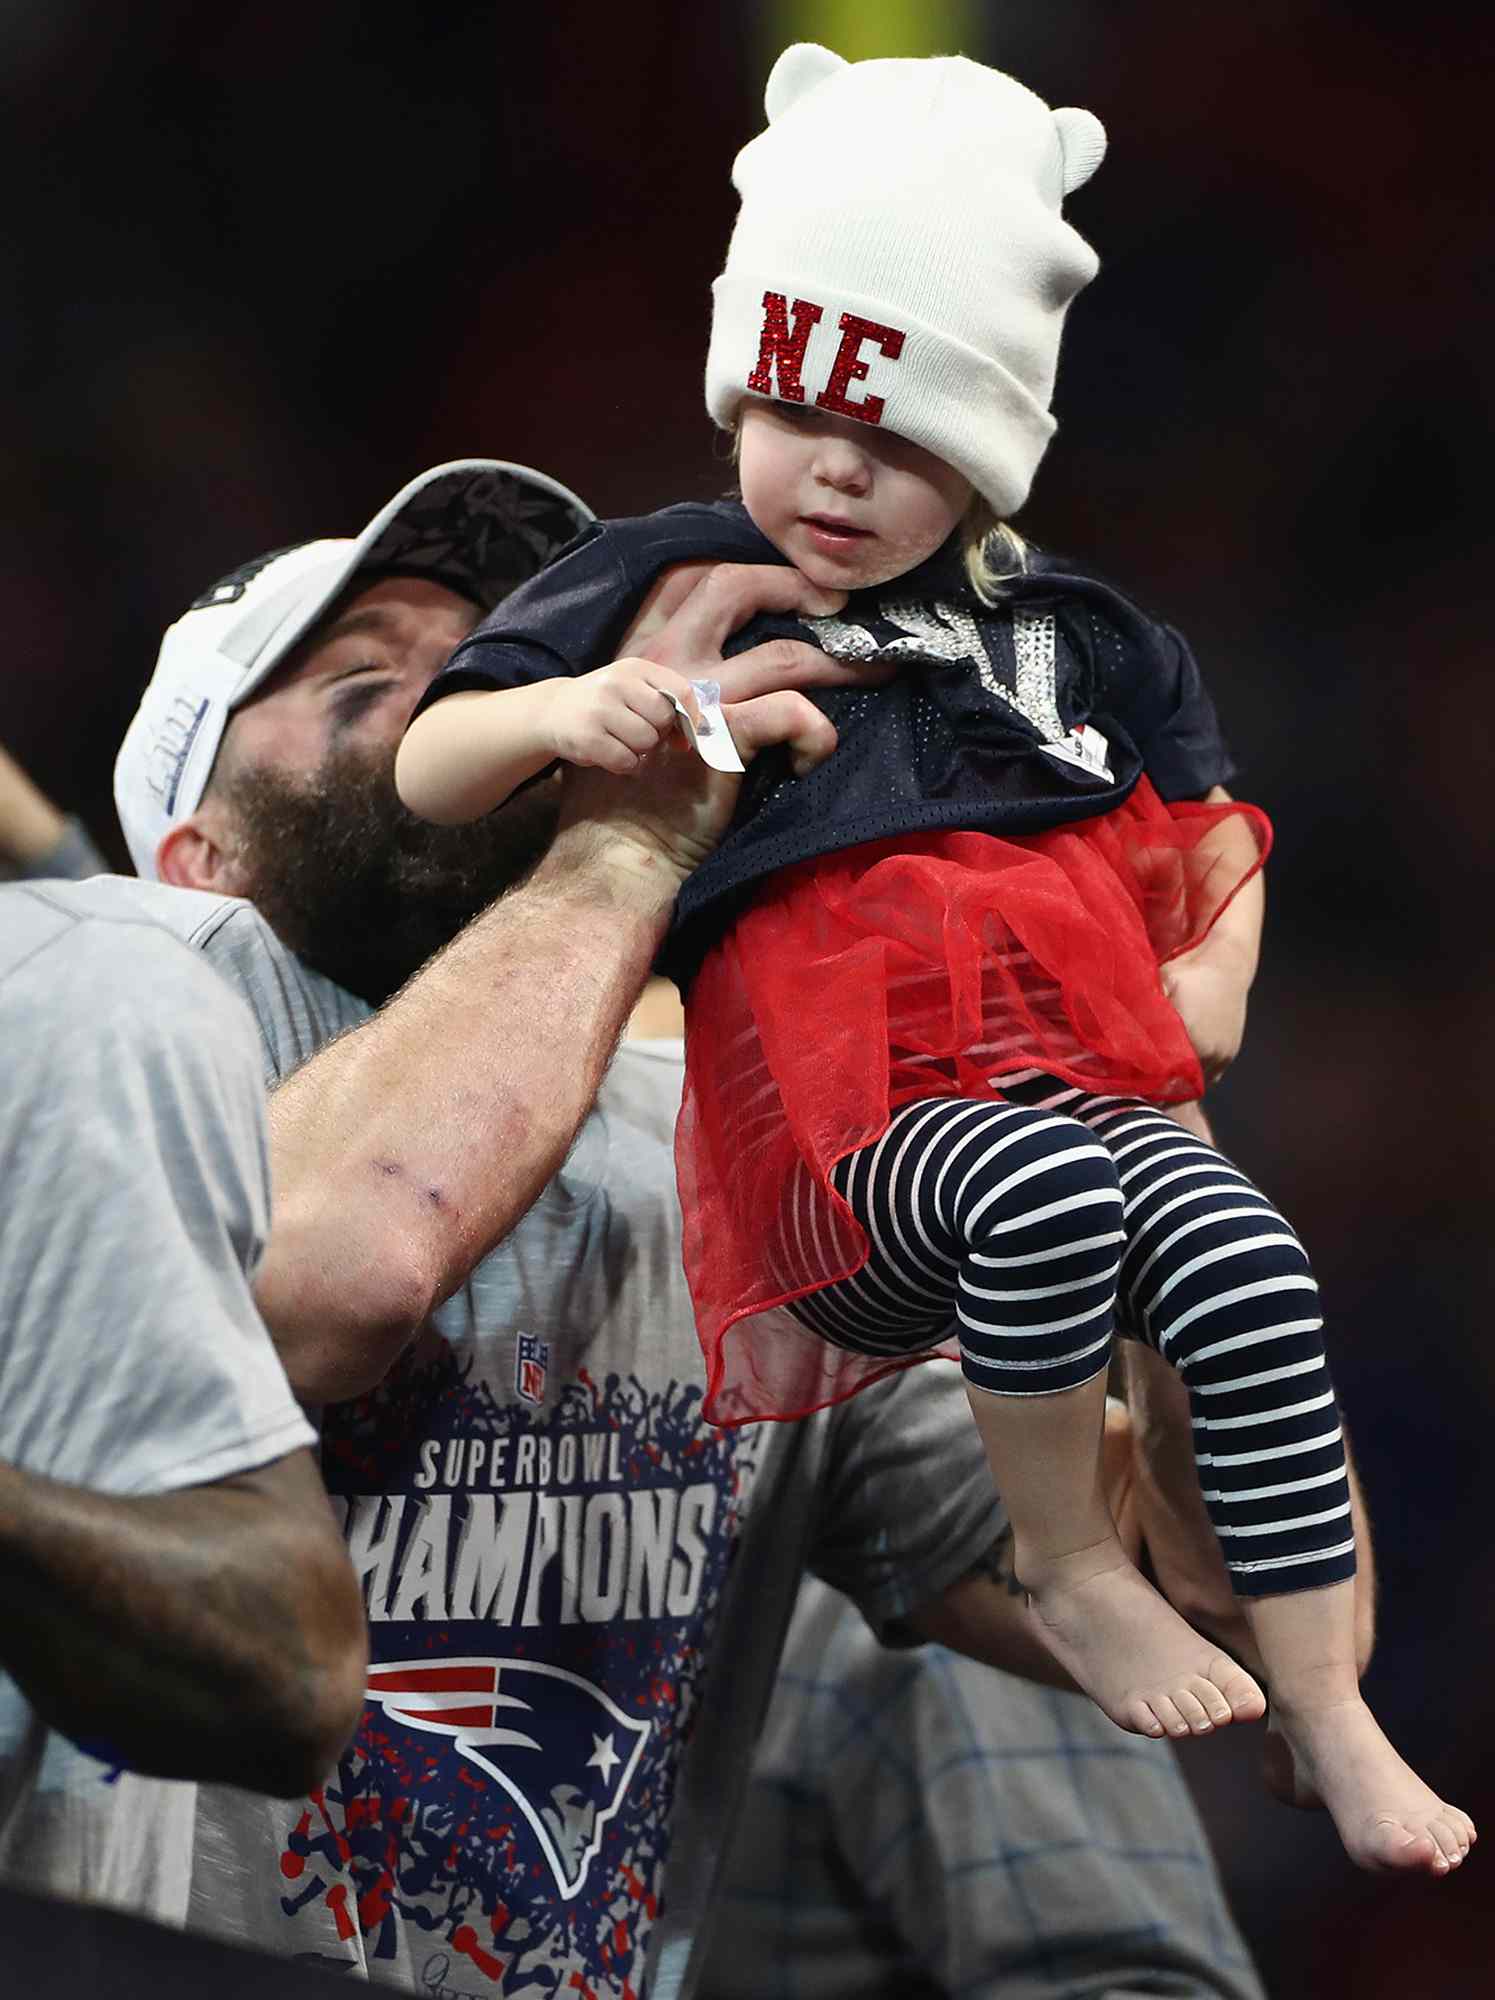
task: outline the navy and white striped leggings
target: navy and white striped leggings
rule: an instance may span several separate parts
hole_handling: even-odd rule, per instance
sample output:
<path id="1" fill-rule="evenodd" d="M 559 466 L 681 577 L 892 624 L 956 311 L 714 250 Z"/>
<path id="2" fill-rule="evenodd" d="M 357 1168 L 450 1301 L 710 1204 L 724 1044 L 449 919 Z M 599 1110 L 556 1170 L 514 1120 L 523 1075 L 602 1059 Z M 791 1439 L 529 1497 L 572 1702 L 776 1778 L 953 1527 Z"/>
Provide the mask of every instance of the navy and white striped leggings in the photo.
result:
<path id="1" fill-rule="evenodd" d="M 1008 1395 L 1040 1395 L 1079 1385 L 1107 1366 L 1114 1319 L 1173 1363 L 1188 1388 L 1201 1486 L 1237 1593 L 1263 1596 L 1341 1581 L 1354 1575 L 1354 1548 L 1341 1430 L 1323 1348 L 1317 1288 L 1298 1238 L 1266 1198 L 1223 1156 L 1145 1102 L 1085 1094 L 1051 1077 L 1002 1078 L 1003 1102 L 930 1098 L 900 1107 L 882 1139 L 839 1163 L 832 1179 L 869 1236 L 869 1261 L 854 1277 L 800 1299 L 792 1310 L 817 1333 L 841 1346 L 875 1354 L 915 1351 L 949 1335 L 953 1309 L 966 1378 L 975 1388 Z"/>

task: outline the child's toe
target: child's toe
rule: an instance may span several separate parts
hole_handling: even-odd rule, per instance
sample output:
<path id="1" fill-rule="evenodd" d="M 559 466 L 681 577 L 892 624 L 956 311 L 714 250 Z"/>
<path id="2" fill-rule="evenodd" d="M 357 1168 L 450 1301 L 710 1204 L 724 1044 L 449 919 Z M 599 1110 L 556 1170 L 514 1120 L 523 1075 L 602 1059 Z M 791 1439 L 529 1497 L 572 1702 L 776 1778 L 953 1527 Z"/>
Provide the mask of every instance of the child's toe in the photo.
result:
<path id="1" fill-rule="evenodd" d="M 1425 1827 L 1414 1827 L 1399 1819 L 1385 1816 L 1376 1820 L 1371 1832 L 1369 1858 L 1373 1866 L 1400 1871 L 1422 1869 L 1438 1874 L 1447 1873 L 1449 1861 L 1431 1831 Z"/>
<path id="2" fill-rule="evenodd" d="M 1135 1733 L 1158 1738 L 1166 1733 L 1165 1726 L 1154 1710 L 1153 1704 L 1139 1696 L 1124 1704 L 1125 1725 Z"/>
<path id="3" fill-rule="evenodd" d="M 1192 1734 L 1204 1734 L 1212 1732 L 1214 1725 L 1203 1699 L 1207 1684 L 1201 1679 L 1172 1690 L 1172 1698 L 1180 1715 Z"/>
<path id="4" fill-rule="evenodd" d="M 1149 1698 L 1151 1708 L 1169 1736 L 1180 1737 L 1190 1734 L 1188 1723 L 1183 1716 L 1171 1694 L 1160 1694 Z"/>
<path id="5" fill-rule="evenodd" d="M 1230 1707 L 1232 1718 L 1239 1721 L 1257 1720 L 1266 1713 L 1266 1697 L 1253 1677 L 1223 1653 L 1210 1662 L 1208 1677 L 1218 1688 Z"/>

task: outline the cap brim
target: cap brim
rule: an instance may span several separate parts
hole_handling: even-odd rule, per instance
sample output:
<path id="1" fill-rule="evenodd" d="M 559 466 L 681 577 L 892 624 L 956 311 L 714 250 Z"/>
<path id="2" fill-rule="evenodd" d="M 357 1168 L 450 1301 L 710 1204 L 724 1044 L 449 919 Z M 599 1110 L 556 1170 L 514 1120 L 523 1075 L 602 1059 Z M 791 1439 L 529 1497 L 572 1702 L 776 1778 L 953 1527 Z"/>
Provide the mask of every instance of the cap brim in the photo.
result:
<path id="1" fill-rule="evenodd" d="M 443 463 L 410 480 L 315 579 L 302 578 L 282 616 L 267 630 L 264 623 L 245 646 L 236 631 L 222 642 L 223 654 L 244 659 L 246 668 L 229 708 L 239 707 L 274 672 L 294 646 L 320 621 L 358 573 L 392 571 L 429 577 L 470 597 L 484 612 L 541 569 L 596 517 L 581 499 L 559 482 L 531 468 L 505 460 L 467 459 Z"/>

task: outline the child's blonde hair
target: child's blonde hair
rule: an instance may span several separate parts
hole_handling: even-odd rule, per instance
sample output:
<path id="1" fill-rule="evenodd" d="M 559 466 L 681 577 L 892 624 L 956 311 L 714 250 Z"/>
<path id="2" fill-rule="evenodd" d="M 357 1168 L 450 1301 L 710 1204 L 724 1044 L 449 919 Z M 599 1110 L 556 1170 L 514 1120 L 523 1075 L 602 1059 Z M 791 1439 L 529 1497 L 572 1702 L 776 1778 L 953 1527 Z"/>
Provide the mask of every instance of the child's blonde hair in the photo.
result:
<path id="1" fill-rule="evenodd" d="M 998 518 L 987 501 L 979 495 L 974 495 L 961 524 L 964 566 L 970 587 L 980 601 L 993 606 L 1000 602 L 1004 581 L 1027 570 L 1028 546 L 1024 538 L 1009 524 Z"/>

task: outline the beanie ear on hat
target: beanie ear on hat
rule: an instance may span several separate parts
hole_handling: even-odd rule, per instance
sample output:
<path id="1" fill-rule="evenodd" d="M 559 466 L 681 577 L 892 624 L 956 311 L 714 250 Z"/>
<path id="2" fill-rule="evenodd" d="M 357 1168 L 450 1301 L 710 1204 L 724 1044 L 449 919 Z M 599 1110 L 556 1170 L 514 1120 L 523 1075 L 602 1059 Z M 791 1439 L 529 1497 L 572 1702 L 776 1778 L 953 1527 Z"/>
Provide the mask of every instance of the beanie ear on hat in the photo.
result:
<path id="1" fill-rule="evenodd" d="M 765 88 L 765 112 L 771 124 L 798 99 L 832 74 L 848 67 L 844 59 L 818 44 L 800 42 L 785 50 L 776 61 Z"/>
<path id="2" fill-rule="evenodd" d="M 1072 193 L 1090 179 L 1103 160 L 1107 143 L 1104 128 L 1094 114 L 1076 107 L 1064 107 L 1053 111 L 1053 120 L 1059 135 L 1063 160 L 1063 192 Z"/>
<path id="3" fill-rule="evenodd" d="M 1055 111 L 1010 76 L 960 57 L 848 62 L 809 42 L 783 51 L 764 92 L 769 126 L 738 153 L 732 178 L 742 200 L 723 272 L 716 281 L 705 396 L 713 419 L 730 429 L 747 394 L 814 406 L 894 431 L 962 472 L 1002 519 L 1020 508 L 1055 426 L 1049 411 L 1063 319 L 1070 300 L 1096 273 L 1096 255 L 1061 215 L 1062 199 L 1089 179 L 1105 153 L 1105 133 L 1092 113 L 1071 107 Z"/>

